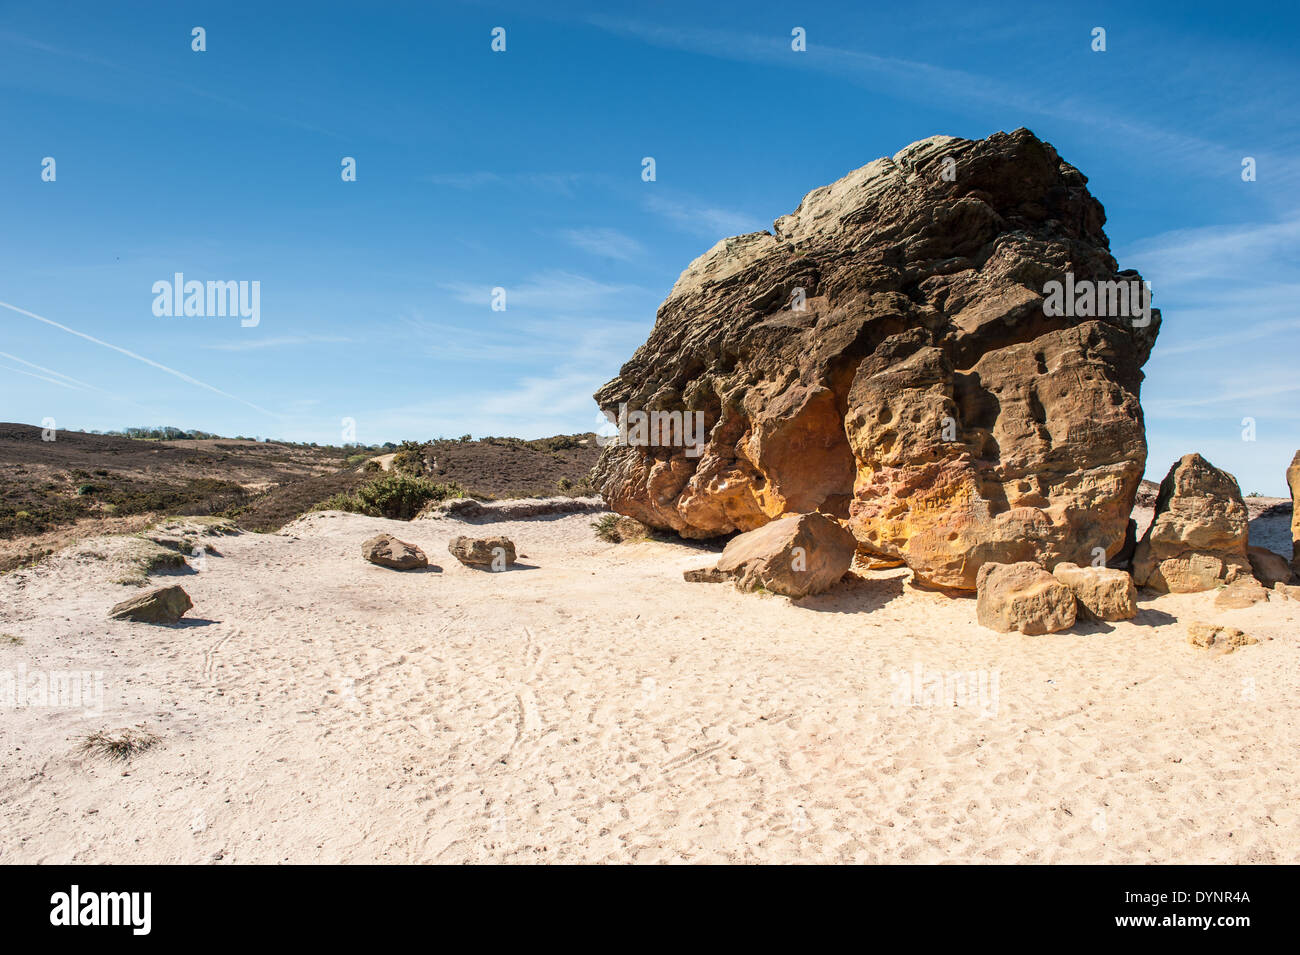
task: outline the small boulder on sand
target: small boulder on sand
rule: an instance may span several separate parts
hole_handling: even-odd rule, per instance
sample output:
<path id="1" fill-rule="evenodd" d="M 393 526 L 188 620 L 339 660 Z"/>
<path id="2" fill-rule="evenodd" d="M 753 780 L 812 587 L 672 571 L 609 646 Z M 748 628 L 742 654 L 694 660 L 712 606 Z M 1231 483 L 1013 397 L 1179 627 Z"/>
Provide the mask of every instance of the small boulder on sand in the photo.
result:
<path id="1" fill-rule="evenodd" d="M 1252 577 L 1240 577 L 1219 591 L 1215 599 L 1215 607 L 1221 609 L 1240 609 L 1269 600 L 1269 592 L 1256 580 Z"/>
<path id="2" fill-rule="evenodd" d="M 851 567 L 856 548 L 854 536 L 835 520 L 820 513 L 788 515 L 732 539 L 726 546 L 715 570 L 734 578 L 737 589 L 750 590 L 762 588 L 781 595 L 797 598 L 826 591 L 836 584 Z"/>
<path id="3" fill-rule="evenodd" d="M 362 543 L 362 556 L 371 563 L 381 566 L 398 570 L 407 570 L 428 567 L 428 559 L 420 548 L 412 544 L 399 540 L 388 534 L 380 533 Z"/>
<path id="4" fill-rule="evenodd" d="M 1075 595 L 1069 587 L 1034 562 L 1024 561 L 1007 564 L 990 562 L 982 565 L 977 574 L 977 619 L 980 625 L 1001 632 L 1019 631 L 1027 635 L 1038 635 L 1067 629 L 1075 623 L 1077 611 Z"/>
<path id="5" fill-rule="evenodd" d="M 178 585 L 171 585 L 141 594 L 116 604 L 110 611 L 109 616 L 114 619 L 165 625 L 175 625 L 193 605 L 189 595 Z"/>
<path id="6" fill-rule="evenodd" d="M 516 562 L 516 548 L 512 541 L 503 535 L 485 538 L 473 538 L 466 536 L 459 536 L 452 539 L 449 544 L 449 552 L 463 564 L 476 567 L 486 567 L 496 570 L 502 570 Z"/>
<path id="7" fill-rule="evenodd" d="M 1195 647 L 1205 649 L 1213 648 L 1224 653 L 1229 653 L 1241 646 L 1257 644 L 1258 640 L 1235 628 L 1220 625 L 1192 622 L 1187 625 L 1188 643 Z"/>
<path id="8" fill-rule="evenodd" d="M 1292 576 L 1292 569 L 1288 561 L 1281 556 L 1266 548 L 1255 546 L 1249 546 L 1247 553 L 1255 578 L 1266 587 L 1272 587 L 1278 583 L 1289 583 Z"/>
<path id="9" fill-rule="evenodd" d="M 1130 574 L 1122 570 L 1103 567 L 1081 567 L 1075 563 L 1065 562 L 1054 567 L 1053 576 L 1070 588 L 1077 600 L 1079 609 L 1086 618 L 1107 621 L 1129 620 L 1137 614 L 1136 589 Z"/>

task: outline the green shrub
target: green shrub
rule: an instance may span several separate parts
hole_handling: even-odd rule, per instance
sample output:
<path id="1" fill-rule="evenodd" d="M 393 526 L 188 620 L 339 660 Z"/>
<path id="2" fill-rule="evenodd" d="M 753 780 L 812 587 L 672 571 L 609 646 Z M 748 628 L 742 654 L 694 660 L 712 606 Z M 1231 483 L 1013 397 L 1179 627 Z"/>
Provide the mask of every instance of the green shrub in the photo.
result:
<path id="1" fill-rule="evenodd" d="M 591 523 L 591 527 L 595 530 L 598 537 L 606 542 L 615 544 L 620 543 L 622 539 L 618 531 L 617 526 L 620 519 L 620 515 L 612 513 L 604 515 L 598 520 Z"/>
<path id="2" fill-rule="evenodd" d="M 409 475 L 401 472 L 389 472 L 357 487 L 352 494 L 338 494 L 317 505 L 314 510 L 340 510 L 399 520 L 411 520 L 427 503 L 466 496 L 464 489 L 456 482 L 438 483 L 428 478 Z"/>

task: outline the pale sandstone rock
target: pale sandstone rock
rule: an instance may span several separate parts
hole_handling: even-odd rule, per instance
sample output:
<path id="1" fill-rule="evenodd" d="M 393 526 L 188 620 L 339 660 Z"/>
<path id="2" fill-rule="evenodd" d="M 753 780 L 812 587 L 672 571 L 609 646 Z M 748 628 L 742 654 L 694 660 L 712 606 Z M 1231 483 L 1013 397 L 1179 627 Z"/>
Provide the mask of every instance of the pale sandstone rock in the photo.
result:
<path id="1" fill-rule="evenodd" d="M 1077 599 L 1079 610 L 1088 618 L 1107 621 L 1129 620 L 1137 614 L 1136 589 L 1130 574 L 1122 570 L 1092 566 L 1082 567 L 1066 561 L 1053 568 L 1053 576 L 1069 587 Z"/>
<path id="2" fill-rule="evenodd" d="M 1134 557 L 1134 578 L 1136 583 L 1158 592 L 1186 593 L 1207 590 L 1252 574 L 1247 554 L 1249 531 L 1248 513 L 1235 478 L 1194 453 L 1186 455 L 1171 468 L 1161 485 L 1152 523 L 1138 545 Z"/>
<path id="3" fill-rule="evenodd" d="M 1027 635 L 1038 635 L 1067 629 L 1075 623 L 1077 611 L 1075 595 L 1069 587 L 1035 563 L 1026 561 L 1008 564 L 986 563 L 981 567 L 977 576 L 977 619 L 981 625 L 1000 632 L 1019 631 Z"/>
<path id="4" fill-rule="evenodd" d="M 737 588 L 747 590 L 761 588 L 790 597 L 799 597 L 824 592 L 836 584 L 851 567 L 856 544 L 851 534 L 833 519 L 818 513 L 789 515 L 771 522 L 758 529 L 737 536 L 728 543 L 718 562 L 716 571 L 734 578 Z"/>

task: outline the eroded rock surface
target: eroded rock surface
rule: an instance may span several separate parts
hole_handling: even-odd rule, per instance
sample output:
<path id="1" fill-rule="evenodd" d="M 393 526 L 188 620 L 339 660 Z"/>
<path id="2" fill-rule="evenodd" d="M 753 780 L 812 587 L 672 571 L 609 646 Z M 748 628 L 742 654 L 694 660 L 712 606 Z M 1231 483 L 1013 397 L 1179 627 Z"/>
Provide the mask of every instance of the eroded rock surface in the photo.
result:
<path id="1" fill-rule="evenodd" d="M 686 268 L 662 305 L 650 338 L 595 399 L 612 419 L 623 410 L 661 413 L 647 444 L 607 447 L 594 474 L 611 509 L 695 539 L 755 529 L 784 514 L 820 511 L 847 520 L 863 556 L 906 561 L 922 582 L 973 591 L 979 566 L 988 561 L 1090 564 L 1097 548 L 1118 555 L 1147 452 L 1138 391 L 1160 313 L 1118 316 L 1118 298 L 1091 315 L 1048 316 L 1044 307 L 1047 282 L 1121 282 L 1137 291 L 1140 277 L 1118 269 L 1102 227 L 1106 216 L 1080 173 L 1026 129 L 976 142 L 941 136 L 923 140 L 808 194 L 794 212 L 775 221 L 773 231 L 723 240 Z M 693 413 L 703 414 L 703 447 L 685 446 Z"/>
<path id="2" fill-rule="evenodd" d="M 1070 589 L 1076 597 L 1080 614 L 1086 618 L 1105 621 L 1119 621 L 1133 618 L 1137 614 L 1136 589 L 1131 576 L 1127 572 L 1113 568 L 1082 566 L 1067 562 L 1057 565 L 1053 570 L 1053 575 Z"/>
<path id="3" fill-rule="evenodd" d="M 1039 635 L 1067 629 L 1076 622 L 1077 602 L 1072 589 L 1035 563 L 1026 561 L 1009 564 L 985 563 L 977 575 L 977 619 L 980 625 L 1001 632 L 1019 631 L 1027 635 Z"/>
<path id="4" fill-rule="evenodd" d="M 1134 579 L 1137 584 L 1159 592 L 1187 593 L 1212 589 L 1252 573 L 1248 557 L 1249 515 L 1235 478 L 1195 453 L 1184 456 L 1173 466 L 1161 484 L 1152 522 L 1137 547 L 1134 558 Z"/>

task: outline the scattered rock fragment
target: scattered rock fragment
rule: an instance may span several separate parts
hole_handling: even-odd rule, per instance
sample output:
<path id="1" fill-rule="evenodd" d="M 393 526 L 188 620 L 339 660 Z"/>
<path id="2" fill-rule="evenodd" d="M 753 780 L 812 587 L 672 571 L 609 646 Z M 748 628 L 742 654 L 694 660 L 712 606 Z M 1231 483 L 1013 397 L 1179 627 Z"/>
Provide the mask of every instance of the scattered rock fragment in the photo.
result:
<path id="1" fill-rule="evenodd" d="M 1283 597 L 1291 599 L 1300 600 L 1300 585 L 1296 585 L 1277 583 L 1273 589 L 1275 593 Z"/>
<path id="2" fill-rule="evenodd" d="M 465 565 L 479 567 L 487 567 L 494 570 L 502 570 L 516 562 L 516 548 L 512 541 L 503 535 L 484 538 L 473 538 L 461 535 L 452 539 L 449 544 L 449 552 Z"/>
<path id="3" fill-rule="evenodd" d="M 362 558 L 376 565 L 398 570 L 407 570 L 428 567 L 428 558 L 418 546 L 399 540 L 388 534 L 380 533 L 362 543 Z"/>
<path id="4" fill-rule="evenodd" d="M 977 574 L 977 618 L 980 625 L 1001 632 L 1019 631 L 1027 635 L 1039 635 L 1067 629 L 1075 624 L 1077 612 L 1075 595 L 1069 587 L 1034 562 L 1024 561 L 1009 564 L 987 563 L 981 566 Z"/>
<path id="5" fill-rule="evenodd" d="M 1214 648 L 1224 653 L 1230 653 L 1240 646 L 1257 644 L 1258 640 L 1238 629 L 1227 626 L 1192 622 L 1187 625 L 1188 643 L 1195 647 L 1206 649 Z"/>
<path id="6" fill-rule="evenodd" d="M 178 584 L 155 589 L 128 599 L 117 604 L 110 610 L 109 616 L 114 619 L 155 624 L 174 625 L 193 607 L 192 601 L 187 593 Z"/>
<path id="7" fill-rule="evenodd" d="M 722 583 L 731 579 L 732 575 L 725 573 L 714 567 L 687 569 L 683 573 L 683 579 L 687 582 L 716 583 Z"/>

